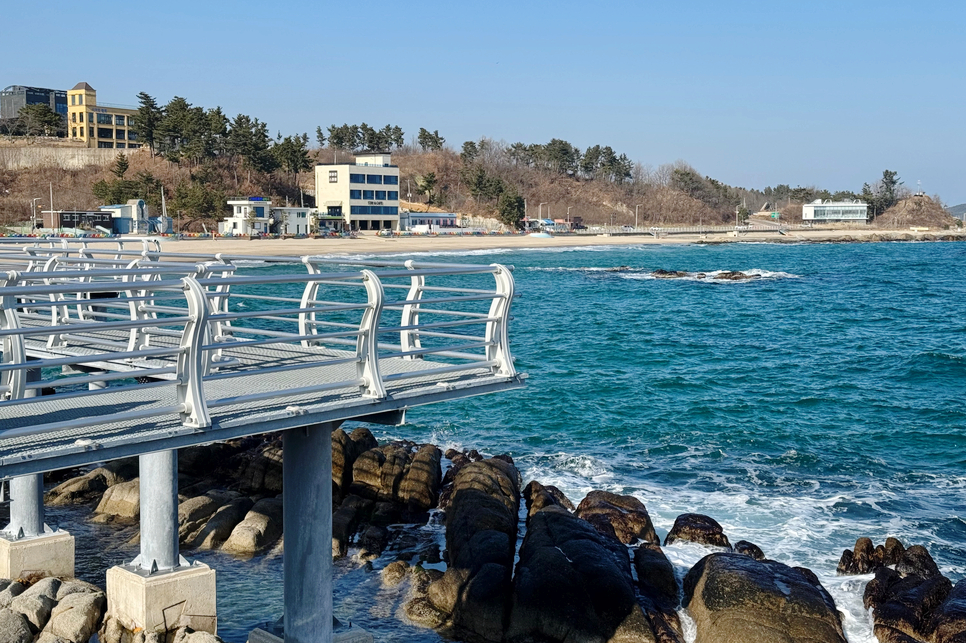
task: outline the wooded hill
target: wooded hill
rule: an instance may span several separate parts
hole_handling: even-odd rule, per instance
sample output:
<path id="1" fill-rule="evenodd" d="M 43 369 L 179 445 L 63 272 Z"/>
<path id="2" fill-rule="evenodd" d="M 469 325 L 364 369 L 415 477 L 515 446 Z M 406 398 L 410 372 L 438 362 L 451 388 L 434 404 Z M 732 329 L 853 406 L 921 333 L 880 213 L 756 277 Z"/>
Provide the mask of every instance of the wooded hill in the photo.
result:
<path id="1" fill-rule="evenodd" d="M 142 197 L 158 212 L 162 185 L 165 191 L 169 215 L 183 217 L 186 229 L 211 228 L 228 213 L 227 197 L 239 195 L 262 195 L 278 203 L 314 205 L 314 163 L 351 162 L 354 153 L 373 149 L 391 152 L 400 170 L 402 204 L 504 219 L 511 224 L 522 215 L 524 200 L 529 216 L 562 219 L 580 217 L 585 224 L 632 224 L 647 225 L 731 223 L 761 209 L 782 210 L 793 221 L 802 204 L 817 199 L 863 199 L 875 218 L 909 195 L 895 172 L 886 170 L 880 180 L 865 184 L 859 192 L 830 192 L 821 188 L 779 185 L 761 190 L 730 186 L 700 173 L 683 161 L 652 167 L 636 163 L 607 145 L 594 145 L 582 150 L 561 138 L 535 144 L 484 139 L 464 142 L 455 150 L 439 132 L 422 128 L 407 144 L 402 128 L 390 124 L 378 129 L 365 124 L 317 127 L 312 149 L 308 134 L 270 137 L 267 124 L 241 113 L 231 120 L 219 108 L 203 109 L 177 96 L 164 106 L 142 92 L 134 127 L 146 147 L 108 165 L 71 170 L 52 167 L 0 170 L 0 224 L 29 219 L 31 199 L 48 195 L 48 183 L 54 184 L 54 207 L 85 209 Z M 5 144 L 43 144 L 44 139 L 14 138 Z"/>

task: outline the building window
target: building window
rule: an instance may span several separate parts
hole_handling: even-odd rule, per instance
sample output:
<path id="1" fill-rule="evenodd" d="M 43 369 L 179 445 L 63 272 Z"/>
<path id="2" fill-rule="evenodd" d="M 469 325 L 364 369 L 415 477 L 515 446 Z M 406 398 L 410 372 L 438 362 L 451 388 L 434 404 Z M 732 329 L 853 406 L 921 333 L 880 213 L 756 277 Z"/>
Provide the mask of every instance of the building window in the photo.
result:
<path id="1" fill-rule="evenodd" d="M 383 183 L 387 185 L 398 185 L 399 181 L 399 177 L 394 175 L 387 175 L 383 177 Z"/>
<path id="2" fill-rule="evenodd" d="M 383 184 L 383 175 L 366 175 L 366 183 L 371 184 Z"/>
<path id="3" fill-rule="evenodd" d="M 361 199 L 362 197 L 362 191 L 360 190 L 350 190 L 350 199 Z"/>
<path id="4" fill-rule="evenodd" d="M 129 143 L 128 145 L 128 149 L 138 149 L 142 146 L 139 144 L 135 144 Z"/>
<path id="5" fill-rule="evenodd" d="M 394 215 L 398 215 L 398 207 L 392 206 L 394 207 L 386 207 L 382 210 L 384 214 Z"/>
<path id="6" fill-rule="evenodd" d="M 370 200 L 374 199 L 374 191 L 370 190 L 363 190 L 363 199 Z"/>
<path id="7" fill-rule="evenodd" d="M 98 144 L 98 148 L 113 148 L 113 143 L 109 141 L 105 142 L 103 141 L 99 141 Z"/>
<path id="8" fill-rule="evenodd" d="M 120 142 L 116 144 L 116 147 L 120 149 L 121 148 L 125 148 L 125 143 L 120 143 Z"/>
<path id="9" fill-rule="evenodd" d="M 93 112 L 89 112 L 87 113 L 88 119 L 88 123 L 93 123 L 94 121 L 94 116 Z"/>
<path id="10" fill-rule="evenodd" d="M 89 137 L 93 138 L 94 136 L 94 129 L 93 127 L 89 127 L 88 129 L 89 133 Z"/>
<path id="11" fill-rule="evenodd" d="M 365 175 L 359 174 L 352 174 L 350 173 L 349 177 L 350 183 L 365 183 Z"/>
<path id="12" fill-rule="evenodd" d="M 97 123 L 102 124 L 113 125 L 113 120 L 111 114 L 97 113 Z"/>
<path id="13" fill-rule="evenodd" d="M 338 181 L 338 171 L 336 170 L 330 170 L 329 173 L 329 182 L 332 183 L 337 183 Z"/>
<path id="14" fill-rule="evenodd" d="M 104 138 L 109 139 L 113 138 L 113 130 L 109 128 L 97 128 L 97 138 Z"/>
<path id="15" fill-rule="evenodd" d="M 122 115 L 115 115 L 115 125 L 124 126 L 125 124 L 125 117 Z"/>
<path id="16" fill-rule="evenodd" d="M 115 138 L 119 140 L 124 140 L 125 138 L 125 130 L 116 130 L 116 134 Z"/>
<path id="17" fill-rule="evenodd" d="M 376 190 L 375 195 L 376 200 L 386 200 L 386 191 L 377 191 Z"/>
<path id="18" fill-rule="evenodd" d="M 398 200 L 398 191 L 388 191 L 388 200 Z"/>
<path id="19" fill-rule="evenodd" d="M 77 129 L 78 128 L 74 127 L 72 129 L 72 137 L 75 138 L 77 137 Z"/>
<path id="20" fill-rule="evenodd" d="M 77 97 L 78 103 L 76 104 L 81 105 L 83 105 L 84 104 L 83 99 L 83 95 L 78 95 Z"/>
<path id="21" fill-rule="evenodd" d="M 76 103 L 76 95 L 71 95 L 71 105 L 75 105 Z"/>
<path id="22" fill-rule="evenodd" d="M 370 206 L 350 206 L 350 214 L 356 215 L 359 214 L 370 214 Z"/>
<path id="23" fill-rule="evenodd" d="M 128 140 L 133 141 L 137 140 L 137 133 L 133 130 L 128 130 Z"/>
<path id="24" fill-rule="evenodd" d="M 75 112 L 74 111 L 71 115 L 71 121 L 73 122 L 77 122 L 77 113 Z"/>

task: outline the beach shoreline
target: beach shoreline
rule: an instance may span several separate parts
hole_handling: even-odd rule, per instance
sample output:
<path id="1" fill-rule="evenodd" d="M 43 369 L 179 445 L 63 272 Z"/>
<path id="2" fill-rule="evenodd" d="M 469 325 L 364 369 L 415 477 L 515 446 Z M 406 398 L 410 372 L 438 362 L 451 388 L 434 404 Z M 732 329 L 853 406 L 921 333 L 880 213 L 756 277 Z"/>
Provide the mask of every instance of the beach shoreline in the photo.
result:
<path id="1" fill-rule="evenodd" d="M 913 232 L 909 230 L 887 230 L 872 228 L 791 231 L 781 236 L 774 232 L 746 232 L 736 237 L 723 234 L 678 234 L 660 237 L 643 234 L 609 235 L 565 235 L 548 238 L 504 235 L 382 237 L 363 234 L 356 238 L 288 239 L 253 239 L 206 238 L 175 240 L 162 240 L 162 246 L 167 252 L 243 255 L 284 256 L 326 255 L 378 255 L 497 250 L 517 250 L 606 246 L 716 244 L 733 243 L 773 243 L 777 244 L 916 241 L 966 241 L 966 233 L 957 231 Z"/>

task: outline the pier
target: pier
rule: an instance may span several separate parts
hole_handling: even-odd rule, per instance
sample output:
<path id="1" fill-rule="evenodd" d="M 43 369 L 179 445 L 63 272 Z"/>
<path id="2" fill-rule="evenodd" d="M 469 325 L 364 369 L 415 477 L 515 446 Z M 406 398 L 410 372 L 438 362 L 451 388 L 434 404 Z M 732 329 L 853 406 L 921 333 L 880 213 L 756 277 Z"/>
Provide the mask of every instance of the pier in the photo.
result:
<path id="1" fill-rule="evenodd" d="M 284 445 L 284 630 L 286 643 L 326 643 L 332 639 L 331 542 L 332 521 L 331 432 L 347 419 L 397 425 L 411 407 L 520 388 L 527 377 L 515 370 L 507 333 L 515 287 L 510 267 L 305 257 L 263 257 L 167 253 L 155 241 L 57 240 L 0 242 L 0 476 L 9 492 L 11 520 L 0 535 L 0 578 L 30 573 L 73 575 L 73 537 L 44 525 L 42 473 L 138 455 L 140 474 L 140 555 L 128 564 L 107 570 L 108 612 L 129 628 L 159 631 L 185 626 L 216 633 L 215 571 L 180 556 L 178 537 L 177 449 L 266 433 L 282 432 Z"/>

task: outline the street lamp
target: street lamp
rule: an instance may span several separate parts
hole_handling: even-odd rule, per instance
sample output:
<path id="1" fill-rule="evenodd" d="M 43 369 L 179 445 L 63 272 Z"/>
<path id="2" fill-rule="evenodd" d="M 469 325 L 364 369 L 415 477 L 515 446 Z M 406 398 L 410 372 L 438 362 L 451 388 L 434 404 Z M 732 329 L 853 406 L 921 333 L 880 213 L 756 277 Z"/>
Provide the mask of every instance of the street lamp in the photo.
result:
<path id="1" fill-rule="evenodd" d="M 639 208 L 644 204 L 637 204 L 635 207 L 635 231 L 638 227 L 638 214 Z"/>
<path id="2" fill-rule="evenodd" d="M 33 198 L 31 202 L 31 221 L 32 229 L 36 227 L 36 202 L 42 200 L 42 198 Z"/>
<path id="3" fill-rule="evenodd" d="M 546 202 L 540 202 L 538 206 L 538 218 L 540 219 L 544 218 L 542 216 L 542 205 L 544 205 L 548 203 Z"/>

